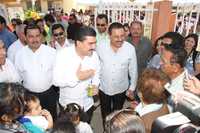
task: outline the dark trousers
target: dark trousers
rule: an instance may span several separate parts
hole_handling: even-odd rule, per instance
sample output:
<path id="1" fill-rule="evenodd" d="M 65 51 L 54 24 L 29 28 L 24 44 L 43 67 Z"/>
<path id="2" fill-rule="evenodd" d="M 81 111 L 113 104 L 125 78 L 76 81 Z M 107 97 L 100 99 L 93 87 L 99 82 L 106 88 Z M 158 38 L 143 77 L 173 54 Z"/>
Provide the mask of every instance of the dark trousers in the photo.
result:
<path id="1" fill-rule="evenodd" d="M 125 92 L 118 94 L 110 96 L 111 95 L 106 95 L 105 93 L 100 90 L 99 93 L 101 107 L 101 111 L 103 120 L 103 125 L 105 125 L 105 120 L 106 116 L 115 111 L 115 110 L 119 110 L 123 108 L 123 103 L 124 105 L 125 99 L 126 97 Z"/>
<path id="2" fill-rule="evenodd" d="M 32 91 L 27 91 L 27 93 L 37 96 L 39 98 L 41 106 L 43 107 L 41 108 L 47 109 L 51 114 L 54 120 L 57 118 L 57 110 L 56 110 L 59 93 L 58 95 L 58 88 L 54 86 L 51 87 L 46 91 L 40 93 L 30 92 Z"/>
<path id="3" fill-rule="evenodd" d="M 85 112 L 83 111 L 81 112 L 80 117 L 80 121 L 87 122 L 89 125 L 90 123 L 93 115 L 94 109 L 93 105 L 89 110 Z M 63 106 L 59 104 L 59 107 L 60 109 L 59 108 L 61 115 L 63 110 L 64 112 L 64 107 Z"/>

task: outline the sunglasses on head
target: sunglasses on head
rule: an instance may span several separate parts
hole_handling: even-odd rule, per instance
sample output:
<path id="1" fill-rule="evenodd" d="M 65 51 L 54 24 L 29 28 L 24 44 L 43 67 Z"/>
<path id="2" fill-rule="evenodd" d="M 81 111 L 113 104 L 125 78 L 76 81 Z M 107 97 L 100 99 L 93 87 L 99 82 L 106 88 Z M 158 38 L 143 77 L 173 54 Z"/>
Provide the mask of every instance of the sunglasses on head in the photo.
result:
<path id="1" fill-rule="evenodd" d="M 56 37 L 64 35 L 64 32 L 60 32 L 58 33 L 52 34 Z"/>

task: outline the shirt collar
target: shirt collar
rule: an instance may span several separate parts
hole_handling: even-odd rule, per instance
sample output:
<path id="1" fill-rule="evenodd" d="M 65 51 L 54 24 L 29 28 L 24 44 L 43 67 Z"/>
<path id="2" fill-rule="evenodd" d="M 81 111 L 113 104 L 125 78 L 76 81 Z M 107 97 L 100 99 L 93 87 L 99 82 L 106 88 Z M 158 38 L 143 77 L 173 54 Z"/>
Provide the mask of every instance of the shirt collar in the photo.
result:
<path id="1" fill-rule="evenodd" d="M 141 103 L 143 102 L 139 103 L 137 107 L 136 106 L 135 111 L 141 116 L 142 116 L 146 114 L 160 109 L 163 105 L 164 104 L 151 103 L 153 104 L 144 105 Z"/>

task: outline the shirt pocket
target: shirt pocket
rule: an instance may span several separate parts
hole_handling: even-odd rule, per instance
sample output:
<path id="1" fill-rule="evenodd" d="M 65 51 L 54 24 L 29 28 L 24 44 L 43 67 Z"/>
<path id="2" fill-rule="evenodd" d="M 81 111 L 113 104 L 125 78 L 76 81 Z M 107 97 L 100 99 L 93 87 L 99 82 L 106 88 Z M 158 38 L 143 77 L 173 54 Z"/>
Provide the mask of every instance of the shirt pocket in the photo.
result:
<path id="1" fill-rule="evenodd" d="M 39 69 L 43 72 L 48 72 L 53 70 L 53 65 L 47 62 L 48 63 L 40 63 L 38 67 L 39 67 Z"/>

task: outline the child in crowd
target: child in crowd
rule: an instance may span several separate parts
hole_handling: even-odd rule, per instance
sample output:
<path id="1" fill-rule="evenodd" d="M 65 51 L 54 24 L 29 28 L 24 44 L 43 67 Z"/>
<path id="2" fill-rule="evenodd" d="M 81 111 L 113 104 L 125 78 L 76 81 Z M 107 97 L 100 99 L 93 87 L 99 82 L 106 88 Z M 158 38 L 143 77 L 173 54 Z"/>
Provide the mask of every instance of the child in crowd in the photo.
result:
<path id="1" fill-rule="evenodd" d="M 67 116 L 71 122 L 73 122 L 76 128 L 76 133 L 93 133 L 93 132 L 89 124 L 85 122 L 83 122 L 80 120 L 81 116 L 81 115 L 83 112 L 82 108 L 77 104 L 76 103 L 72 103 L 67 105 L 65 106 L 67 107 L 65 107 L 63 112 L 61 112 L 60 117 L 63 117 L 61 116 L 65 117 Z"/>
<path id="2" fill-rule="evenodd" d="M 54 125 L 53 129 L 51 133 L 76 133 L 75 125 L 70 121 L 69 120 L 66 115 L 65 117 L 63 116 L 61 117 L 59 117 L 54 124 Z"/>
<path id="3" fill-rule="evenodd" d="M 44 131 L 53 127 L 53 120 L 51 115 L 49 111 L 46 110 L 41 107 L 39 99 L 35 96 L 30 94 L 27 94 L 25 97 L 25 107 L 24 118 L 26 118 L 30 120 L 33 124 L 34 125 L 38 127 Z"/>

